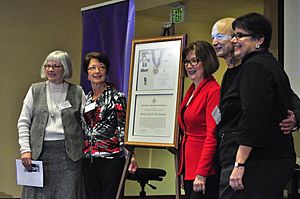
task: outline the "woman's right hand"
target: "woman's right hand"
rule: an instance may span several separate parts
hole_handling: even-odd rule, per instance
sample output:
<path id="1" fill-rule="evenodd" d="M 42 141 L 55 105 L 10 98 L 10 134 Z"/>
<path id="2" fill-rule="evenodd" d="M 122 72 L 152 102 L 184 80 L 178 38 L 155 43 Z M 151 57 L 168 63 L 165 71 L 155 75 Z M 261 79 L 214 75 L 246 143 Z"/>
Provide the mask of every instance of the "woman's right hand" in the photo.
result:
<path id="1" fill-rule="evenodd" d="M 205 194 L 206 188 L 206 177 L 200 175 L 196 175 L 195 179 L 193 183 L 193 191 L 196 192 L 202 191 L 203 193 L 204 194 Z"/>
<path id="2" fill-rule="evenodd" d="M 184 188 L 184 178 L 182 173 L 179 177 L 179 180 L 180 186 L 183 190 Z"/>
<path id="3" fill-rule="evenodd" d="M 26 153 L 22 153 L 21 156 L 22 163 L 24 167 L 28 170 L 31 170 L 31 163 L 32 165 L 31 159 L 32 155 L 31 152 L 24 152 Z"/>
<path id="4" fill-rule="evenodd" d="M 138 165 L 134 156 L 133 157 L 132 155 L 130 164 L 128 168 L 128 172 L 132 174 L 136 174 L 135 173 L 138 168 Z"/>

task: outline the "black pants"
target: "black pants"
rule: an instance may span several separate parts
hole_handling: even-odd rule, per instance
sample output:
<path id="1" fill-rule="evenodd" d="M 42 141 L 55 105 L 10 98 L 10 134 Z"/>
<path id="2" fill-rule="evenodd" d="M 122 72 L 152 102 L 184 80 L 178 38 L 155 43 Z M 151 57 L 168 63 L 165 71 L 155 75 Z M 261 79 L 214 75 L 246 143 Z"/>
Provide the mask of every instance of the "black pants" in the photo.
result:
<path id="1" fill-rule="evenodd" d="M 193 180 L 185 180 L 184 183 L 185 198 L 188 199 L 218 199 L 218 184 L 217 179 L 215 175 L 211 176 L 209 176 L 206 180 L 206 191 L 204 195 L 202 191 L 200 192 L 194 192 L 193 189 Z"/>
<path id="2" fill-rule="evenodd" d="M 220 187 L 220 199 L 278 199 L 283 190 L 285 186 L 288 182 L 292 175 L 292 172 L 295 165 L 295 159 L 277 159 L 273 160 L 262 160 L 250 161 L 246 163 L 244 176 L 242 181 L 244 186 L 244 190 L 235 191 L 230 187 L 229 182 L 229 178 L 231 174 L 233 169 L 233 165 L 228 167 L 222 168 L 221 172 Z"/>
<path id="3" fill-rule="evenodd" d="M 85 187 L 87 199 L 115 199 L 117 192 L 125 161 L 125 158 L 117 159 L 94 158 L 92 164 L 90 159 L 84 159 L 83 164 L 83 171 L 84 175 Z"/>

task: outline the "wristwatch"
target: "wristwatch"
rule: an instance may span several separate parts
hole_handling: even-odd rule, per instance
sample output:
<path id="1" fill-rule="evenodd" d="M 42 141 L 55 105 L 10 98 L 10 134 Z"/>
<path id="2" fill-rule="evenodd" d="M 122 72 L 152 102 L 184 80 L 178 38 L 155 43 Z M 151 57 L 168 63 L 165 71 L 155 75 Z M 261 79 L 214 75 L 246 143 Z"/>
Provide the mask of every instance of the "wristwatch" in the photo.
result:
<path id="1" fill-rule="evenodd" d="M 241 167 L 241 166 L 244 167 L 245 165 L 245 163 L 242 164 L 242 163 L 235 162 L 234 164 L 234 168 Z"/>
<path id="2" fill-rule="evenodd" d="M 296 126 L 292 128 L 291 132 L 295 132 L 298 131 L 298 127 Z"/>

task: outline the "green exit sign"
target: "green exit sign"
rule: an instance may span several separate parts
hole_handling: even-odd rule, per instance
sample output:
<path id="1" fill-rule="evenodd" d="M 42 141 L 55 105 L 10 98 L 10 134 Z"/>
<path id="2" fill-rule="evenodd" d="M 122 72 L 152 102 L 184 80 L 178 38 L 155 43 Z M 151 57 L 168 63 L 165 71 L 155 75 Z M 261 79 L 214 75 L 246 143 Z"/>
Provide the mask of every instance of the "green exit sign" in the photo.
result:
<path id="1" fill-rule="evenodd" d="M 176 7 L 171 10 L 171 21 L 174 23 L 179 23 L 184 22 L 184 6 L 178 6 L 180 7 Z"/>

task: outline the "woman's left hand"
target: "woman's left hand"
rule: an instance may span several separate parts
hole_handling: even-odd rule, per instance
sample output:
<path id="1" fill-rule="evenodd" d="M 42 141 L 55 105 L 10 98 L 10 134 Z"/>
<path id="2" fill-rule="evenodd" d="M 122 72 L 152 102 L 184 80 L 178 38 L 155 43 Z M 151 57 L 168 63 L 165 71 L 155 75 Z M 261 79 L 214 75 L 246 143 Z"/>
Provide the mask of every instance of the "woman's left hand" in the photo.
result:
<path id="1" fill-rule="evenodd" d="M 205 191 L 206 187 L 205 188 L 206 181 L 206 177 L 200 175 L 196 175 L 195 179 L 193 183 L 193 190 L 196 192 L 202 191 L 204 195 Z"/>
<path id="2" fill-rule="evenodd" d="M 245 167 L 243 166 L 238 166 L 240 167 L 235 167 L 232 172 L 229 180 L 229 183 L 233 190 L 237 191 L 238 190 L 243 190 L 244 188 L 244 186 L 242 182 L 243 176 L 245 171 Z"/>
<path id="3" fill-rule="evenodd" d="M 282 132 L 283 130 L 283 134 L 287 134 L 291 133 L 293 129 L 296 125 L 297 124 L 297 120 L 295 116 L 293 111 L 289 110 L 288 110 L 287 114 L 287 118 L 286 118 L 279 123 L 279 127 L 280 125 Z"/>

